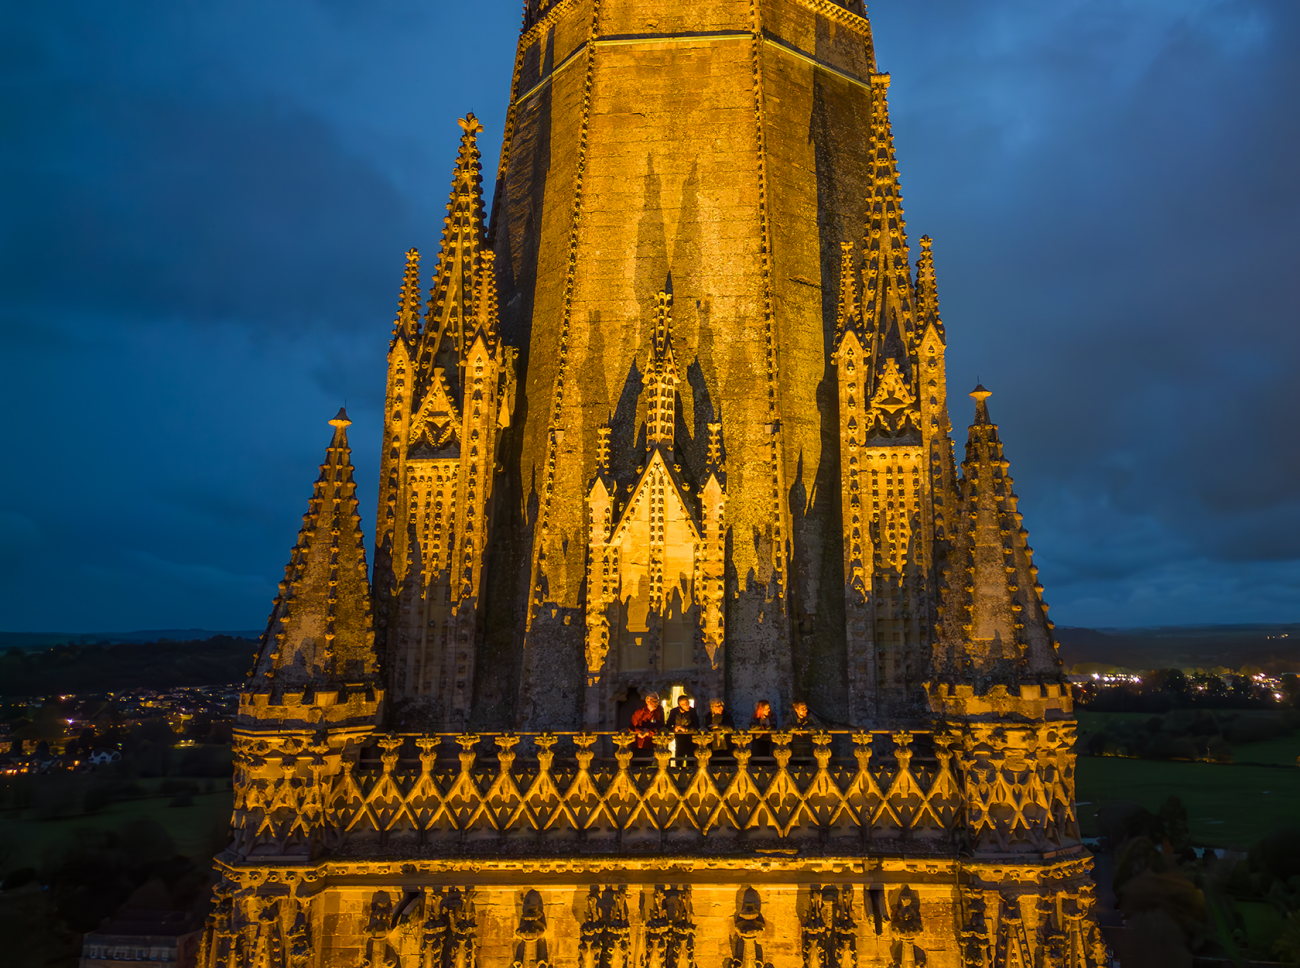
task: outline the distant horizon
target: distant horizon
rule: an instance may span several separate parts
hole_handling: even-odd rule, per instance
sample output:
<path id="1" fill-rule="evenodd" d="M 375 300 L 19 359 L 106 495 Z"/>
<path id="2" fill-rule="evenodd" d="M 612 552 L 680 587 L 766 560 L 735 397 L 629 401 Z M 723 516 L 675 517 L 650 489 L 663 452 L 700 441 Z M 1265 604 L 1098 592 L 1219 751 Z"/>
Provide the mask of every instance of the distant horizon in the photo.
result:
<path id="1" fill-rule="evenodd" d="M 227 635 L 234 637 L 261 638 L 265 625 L 255 629 L 210 629 L 199 627 L 109 631 L 97 629 L 90 631 L 52 631 L 30 630 L 16 631 L 0 630 L 0 648 L 11 647 L 7 639 L 27 636 L 51 638 L 63 637 L 113 639 L 138 642 L 158 641 L 165 638 L 175 640 L 179 637 L 196 639 Z M 1300 629 L 1300 621 L 1288 622 L 1170 623 L 1134 626 L 1057 625 L 1057 632 L 1076 630 L 1091 631 L 1105 634 L 1155 632 L 1167 630 L 1243 631 Z"/>

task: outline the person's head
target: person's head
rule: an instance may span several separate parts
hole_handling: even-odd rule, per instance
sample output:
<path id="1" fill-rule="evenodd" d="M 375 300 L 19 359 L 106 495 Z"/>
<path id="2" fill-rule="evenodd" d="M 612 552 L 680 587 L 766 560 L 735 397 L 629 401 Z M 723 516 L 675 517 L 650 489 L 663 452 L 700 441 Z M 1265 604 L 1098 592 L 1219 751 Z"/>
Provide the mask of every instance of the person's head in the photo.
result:
<path id="1" fill-rule="evenodd" d="M 647 694 L 644 698 L 645 705 L 647 709 L 653 710 L 658 708 L 660 703 L 660 699 L 657 693 L 652 692 Z"/>
<path id="2" fill-rule="evenodd" d="M 797 701 L 792 704 L 792 708 L 795 714 L 800 718 L 806 718 L 808 715 L 808 706 L 805 702 Z"/>
<path id="3" fill-rule="evenodd" d="M 755 715 L 760 718 L 768 718 L 771 714 L 771 705 L 769 701 L 765 700 L 758 700 L 755 707 Z"/>
<path id="4" fill-rule="evenodd" d="M 679 710 L 686 711 L 691 708 L 691 701 L 689 697 L 683 694 L 678 698 L 677 703 Z"/>
<path id="5" fill-rule="evenodd" d="M 720 698 L 712 698 L 709 704 L 711 712 L 715 714 L 721 714 L 725 708 L 724 700 Z"/>

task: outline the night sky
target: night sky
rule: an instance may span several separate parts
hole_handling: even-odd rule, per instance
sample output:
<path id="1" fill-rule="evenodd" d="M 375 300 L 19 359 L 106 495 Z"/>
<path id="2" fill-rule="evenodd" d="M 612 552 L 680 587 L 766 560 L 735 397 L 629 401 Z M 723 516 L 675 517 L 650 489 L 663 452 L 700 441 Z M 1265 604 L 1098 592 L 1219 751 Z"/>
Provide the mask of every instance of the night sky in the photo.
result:
<path id="1" fill-rule="evenodd" d="M 0 496 L 0 628 L 10 630 L 251 629 L 263 626 L 331 431 L 326 421 L 347 402 L 366 538 L 372 540 L 386 347 L 407 247 L 418 246 L 432 267 L 458 134 L 457 115 L 479 114 L 489 200 L 519 23 L 518 2 L 161 2 L 45 4 L 2 0 L 0 10 L 0 387 L 8 435 Z M 1297 445 L 1300 343 L 1300 5 L 1291 0 L 877 0 L 871 9 L 880 68 L 894 74 L 890 94 L 910 235 L 933 235 L 960 458 L 976 377 L 989 387 L 1054 620 L 1065 625 L 1117 626 L 1300 621 L 1300 449 Z"/>

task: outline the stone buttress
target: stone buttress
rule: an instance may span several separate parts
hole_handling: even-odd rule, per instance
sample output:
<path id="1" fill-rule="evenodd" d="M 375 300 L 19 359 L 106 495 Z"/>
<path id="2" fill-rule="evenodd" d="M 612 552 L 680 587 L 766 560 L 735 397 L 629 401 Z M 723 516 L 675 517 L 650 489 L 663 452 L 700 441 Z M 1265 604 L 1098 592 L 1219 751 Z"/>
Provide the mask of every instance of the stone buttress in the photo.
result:
<path id="1" fill-rule="evenodd" d="M 853 723 L 913 718 L 924 711 L 922 684 L 927 676 L 936 615 L 934 568 L 936 542 L 942 546 L 955 496 L 946 394 L 945 331 L 938 313 L 930 239 L 924 236 L 917 278 L 913 284 L 903 208 L 886 99 L 890 75 L 872 75 L 871 150 L 872 189 L 866 204 L 866 231 L 860 259 L 852 244 L 842 244 L 834 360 L 838 385 L 840 503 L 843 533 L 846 669 Z"/>

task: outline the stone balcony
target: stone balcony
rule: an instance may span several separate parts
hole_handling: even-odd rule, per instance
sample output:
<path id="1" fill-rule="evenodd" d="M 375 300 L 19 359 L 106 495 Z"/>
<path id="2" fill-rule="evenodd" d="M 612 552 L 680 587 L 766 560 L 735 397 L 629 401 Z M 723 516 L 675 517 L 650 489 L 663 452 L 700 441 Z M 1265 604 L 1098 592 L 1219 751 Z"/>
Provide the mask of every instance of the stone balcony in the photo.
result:
<path id="1" fill-rule="evenodd" d="M 666 852 L 828 854 L 864 853 L 952 854 L 961 846 L 1010 853 L 1051 854 L 1079 843 L 1073 805 L 1073 728 L 1042 724 L 950 733 L 917 731 L 732 732 L 718 751 L 715 734 L 656 734 L 640 756 L 632 733 L 454 734 L 379 734 L 350 752 L 291 736 L 241 739 L 236 773 L 235 850 L 244 857 L 303 854 L 415 856 Z"/>

